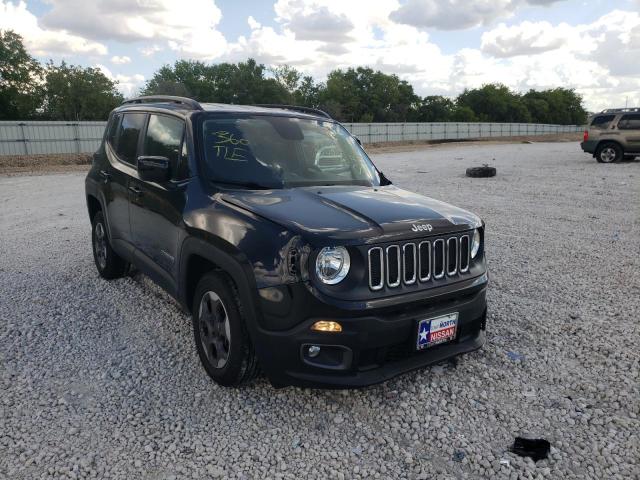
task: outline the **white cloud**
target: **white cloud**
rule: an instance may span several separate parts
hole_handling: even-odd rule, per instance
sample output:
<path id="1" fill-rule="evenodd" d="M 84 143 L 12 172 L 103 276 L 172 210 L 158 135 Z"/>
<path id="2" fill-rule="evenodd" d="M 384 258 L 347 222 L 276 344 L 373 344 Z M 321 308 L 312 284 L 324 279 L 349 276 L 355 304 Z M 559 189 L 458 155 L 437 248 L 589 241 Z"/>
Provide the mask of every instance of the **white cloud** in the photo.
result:
<path id="1" fill-rule="evenodd" d="M 484 83 L 499 81 L 519 90 L 561 87 L 574 88 L 584 96 L 586 105 L 593 110 L 623 105 L 627 96 L 630 103 L 640 104 L 640 65 L 634 60 L 640 57 L 640 15 L 636 12 L 613 11 L 591 23 L 573 26 L 565 24 L 553 25 L 546 22 L 525 22 L 509 27 L 501 25 L 483 35 L 481 49 L 489 58 L 478 52 L 474 61 L 467 58 L 462 60 L 456 77 L 460 81 L 474 84 L 477 78 L 470 74 L 475 68 L 484 72 Z"/>
<path id="2" fill-rule="evenodd" d="M 65 54 L 105 55 L 107 51 L 102 39 L 141 43 L 132 46 L 131 59 L 172 51 L 175 57 L 223 61 L 243 61 L 250 57 L 267 64 L 290 64 L 322 81 L 332 69 L 365 66 L 396 74 L 413 85 L 419 95 L 435 94 L 456 95 L 465 88 L 480 86 L 485 83 L 500 82 L 520 91 L 562 86 L 577 89 L 584 97 L 589 108 L 596 109 L 623 104 L 628 95 L 630 103 L 640 104 L 640 48 L 640 13 L 614 11 L 590 23 L 573 25 L 526 21 L 510 25 L 501 23 L 483 34 L 479 43 L 446 55 L 423 28 L 459 28 L 493 24 L 496 20 L 510 17 L 519 8 L 552 4 L 555 0 L 406 0 L 286 0 L 277 0 L 274 5 L 274 25 L 263 24 L 248 15 L 249 34 L 228 42 L 218 30 L 221 13 L 213 0 L 149 0 L 138 2 L 119 0 L 47 0 L 53 8 L 40 21 L 26 9 L 24 2 L 15 4 L 0 0 L 0 28 L 13 28 L 23 35 L 30 51 L 38 55 Z M 119 83 L 119 88 L 129 97 L 143 85 L 144 76 L 115 74 L 101 64 L 100 69 Z M 126 64 L 128 56 L 112 56 L 111 64 Z"/>
<path id="3" fill-rule="evenodd" d="M 391 19 L 397 22 L 421 28 L 432 28 L 444 30 L 453 30 L 470 28 L 482 25 L 487 25 L 501 18 L 510 17 L 517 8 L 528 5 L 548 5 L 562 0 L 407 0 L 403 5 L 391 13 Z"/>
<path id="4" fill-rule="evenodd" d="M 640 14 L 636 12 L 625 12 L 616 10 L 604 16 L 586 28 L 585 32 L 595 46 L 590 53 L 591 58 L 606 66 L 612 75 L 619 76 L 640 76 L 640 37 Z"/>
<path id="5" fill-rule="evenodd" d="M 453 54 L 444 54 L 425 31 L 413 26 L 394 22 L 391 13 L 398 10 L 399 4 L 394 0 L 381 0 L 374 2 L 330 0 L 278 0 L 275 5 L 277 27 L 264 26 L 252 18 L 248 19 L 251 34 L 231 44 L 223 59 L 237 61 L 251 56 L 266 64 L 291 64 L 321 80 L 332 69 L 363 65 L 396 74 L 413 84 L 419 95 L 433 94 L 456 95 L 464 89 L 499 82 L 519 91 L 561 87 L 574 88 L 584 96 L 588 107 L 594 109 L 623 104 L 627 95 L 630 102 L 640 103 L 640 64 L 632 60 L 640 57 L 640 22 L 636 12 L 613 12 L 589 24 L 575 26 L 527 21 L 509 26 L 502 24 L 486 32 L 477 48 L 465 48 Z M 310 30 L 300 34 L 300 25 L 306 25 Z M 488 9 L 503 0 L 485 3 Z M 348 17 L 351 26 L 336 20 Z M 327 33 L 333 27 L 334 35 Z M 537 4 L 550 3 L 538 0 Z M 328 20 L 320 19 L 327 14 Z"/>
<path id="6" fill-rule="evenodd" d="M 147 47 L 143 47 L 139 49 L 140 52 L 143 56 L 148 57 L 155 55 L 155 53 L 162 51 L 162 47 L 158 46 L 160 45 L 152 45 Z"/>
<path id="7" fill-rule="evenodd" d="M 10 29 L 22 35 L 26 46 L 31 53 L 38 56 L 82 54 L 89 55 L 106 55 L 108 51 L 104 44 L 88 40 L 81 36 L 70 34 L 66 29 L 51 29 L 43 28 L 37 17 L 27 10 L 27 4 L 23 1 L 16 3 L 0 0 L 0 29 Z"/>
<path id="8" fill-rule="evenodd" d="M 347 42 L 353 40 L 350 34 L 354 28 L 354 25 L 344 13 L 335 13 L 329 10 L 327 6 L 320 5 L 316 8 L 308 9 L 307 13 L 303 9 L 295 10 L 292 15 L 290 10 L 286 17 L 281 17 L 283 27 L 288 29 L 293 32 L 298 40 L 315 40 L 333 43 L 340 42 Z"/>
<path id="9" fill-rule="evenodd" d="M 126 64 L 131 63 L 131 58 L 128 56 L 112 56 L 110 61 L 114 64 Z"/>
<path id="10" fill-rule="evenodd" d="M 573 33 L 571 27 L 566 24 L 554 26 L 547 22 L 532 22 L 526 21 L 516 25 L 508 27 L 503 23 L 493 30 L 483 33 L 481 40 L 481 50 L 485 53 L 498 57 L 511 57 L 521 55 L 530 55 L 558 49 L 566 45 Z"/>
<path id="11" fill-rule="evenodd" d="M 274 6 L 277 24 L 276 28 L 261 25 L 251 17 L 248 21 L 252 33 L 247 37 L 240 37 L 237 42 L 231 44 L 225 59 L 234 61 L 243 60 L 250 56 L 264 63 L 288 63 L 322 79 L 332 69 L 366 65 L 392 72 L 414 82 L 443 82 L 450 62 L 430 40 L 428 34 L 410 26 L 396 24 L 389 19 L 390 13 L 399 6 L 397 0 L 381 0 L 374 2 L 362 0 L 278 0 Z"/>
<path id="12" fill-rule="evenodd" d="M 106 39 L 124 42 L 148 41 L 163 42 L 180 55 L 196 58 L 211 59 L 218 57 L 226 50 L 227 45 L 224 36 L 216 29 L 222 15 L 214 0 L 161 0 L 145 1 L 111 0 L 48 0 L 52 10 L 43 16 L 43 23 L 53 28 L 62 28 L 80 35 L 101 40 Z"/>
<path id="13" fill-rule="evenodd" d="M 107 67 L 101 64 L 98 64 L 94 66 L 99 69 L 107 78 L 117 82 L 117 89 L 126 97 L 133 97 L 141 88 L 145 81 L 145 77 L 140 74 L 129 75 L 115 74 Z"/>

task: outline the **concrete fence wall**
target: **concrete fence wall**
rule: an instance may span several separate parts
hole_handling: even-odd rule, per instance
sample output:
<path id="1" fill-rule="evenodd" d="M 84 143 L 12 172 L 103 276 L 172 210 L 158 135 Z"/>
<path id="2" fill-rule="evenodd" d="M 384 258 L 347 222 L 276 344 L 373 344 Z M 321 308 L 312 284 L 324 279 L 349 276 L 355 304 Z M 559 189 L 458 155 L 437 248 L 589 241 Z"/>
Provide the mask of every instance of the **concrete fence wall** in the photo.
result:
<path id="1" fill-rule="evenodd" d="M 510 136 L 558 134 L 582 132 L 583 126 L 504 123 L 344 123 L 344 126 L 364 143 L 441 140 L 448 140 Z M 0 121 L 0 155 L 64 154 L 69 153 L 91 153 L 97 149 L 101 141 L 106 122 L 7 121 Z"/>

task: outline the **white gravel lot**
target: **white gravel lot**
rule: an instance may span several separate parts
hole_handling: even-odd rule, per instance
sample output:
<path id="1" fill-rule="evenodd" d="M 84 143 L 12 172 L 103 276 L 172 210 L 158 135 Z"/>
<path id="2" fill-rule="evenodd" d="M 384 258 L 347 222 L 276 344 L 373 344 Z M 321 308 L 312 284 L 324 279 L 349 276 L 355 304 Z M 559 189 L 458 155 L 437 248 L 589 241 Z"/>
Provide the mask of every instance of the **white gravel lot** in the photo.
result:
<path id="1" fill-rule="evenodd" d="M 99 279 L 91 256 L 89 223 L 83 197 L 83 174 L 0 177 L 0 478 L 18 479 L 99 477 L 131 479 L 234 478 L 640 478 L 640 272 L 640 161 L 610 165 L 598 164 L 574 143 L 503 145 L 455 145 L 374 156 L 378 165 L 396 184 L 472 210 L 487 221 L 487 251 L 490 270 L 488 342 L 484 349 L 450 363 L 411 373 L 375 387 L 355 391 L 275 390 L 264 380 L 240 390 L 223 389 L 210 381 L 201 367 L 194 348 L 189 318 L 158 288 L 140 274 L 112 282 Z M 550 458 L 535 463 L 507 451 L 516 435 L 547 438 L 552 445 Z M 494 179 L 466 179 L 464 169 L 486 162 L 499 168 Z"/>

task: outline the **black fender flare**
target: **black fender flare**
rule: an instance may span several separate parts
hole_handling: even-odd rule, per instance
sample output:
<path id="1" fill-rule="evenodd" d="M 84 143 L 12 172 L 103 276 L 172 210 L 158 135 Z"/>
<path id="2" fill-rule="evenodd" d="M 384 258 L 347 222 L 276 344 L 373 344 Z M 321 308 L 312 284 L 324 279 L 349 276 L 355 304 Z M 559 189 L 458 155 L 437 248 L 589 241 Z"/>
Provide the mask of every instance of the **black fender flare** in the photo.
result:
<path id="1" fill-rule="evenodd" d="M 107 228 L 107 234 L 109 239 L 113 238 L 112 237 L 110 225 L 110 220 L 109 220 L 106 208 L 106 201 L 103 190 L 99 188 L 96 184 L 95 180 L 91 179 L 87 179 L 85 182 L 85 199 L 86 203 L 87 211 L 90 216 L 89 201 L 89 197 L 93 197 L 99 202 L 100 208 L 103 213 L 104 218 Z M 92 219 L 90 218 L 90 223 Z"/>
<path id="2" fill-rule="evenodd" d="M 192 306 L 187 290 L 188 280 L 188 261 L 194 255 L 200 256 L 213 264 L 232 279 L 235 284 L 243 310 L 247 331 L 259 360 L 268 358 L 269 352 L 260 340 L 260 326 L 262 322 L 262 314 L 259 307 L 258 291 L 252 266 L 244 253 L 227 243 L 204 232 L 200 232 L 204 237 L 189 236 L 184 240 L 179 254 L 178 289 L 177 293 L 178 301 L 186 312 L 191 312 Z"/>
<path id="3" fill-rule="evenodd" d="M 194 254 L 209 261 L 231 278 L 235 284 L 241 301 L 247 323 L 247 329 L 252 340 L 254 342 L 260 319 L 258 292 L 252 265 L 243 253 L 230 245 L 226 245 L 218 239 L 210 238 L 206 239 L 190 236 L 183 241 L 179 256 L 178 287 L 178 299 L 183 308 L 190 313 L 192 309 L 192 299 L 188 298 L 188 263 Z"/>

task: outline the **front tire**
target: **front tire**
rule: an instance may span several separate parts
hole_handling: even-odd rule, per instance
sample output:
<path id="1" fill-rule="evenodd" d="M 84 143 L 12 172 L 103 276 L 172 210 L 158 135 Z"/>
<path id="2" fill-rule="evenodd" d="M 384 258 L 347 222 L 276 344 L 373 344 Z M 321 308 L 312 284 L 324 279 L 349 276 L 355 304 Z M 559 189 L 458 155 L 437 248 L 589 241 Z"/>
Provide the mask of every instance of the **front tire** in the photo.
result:
<path id="1" fill-rule="evenodd" d="M 217 383 L 226 387 L 233 387 L 248 383 L 258 375 L 258 364 L 256 355 L 247 332 L 243 311 L 236 290 L 229 280 L 221 274 L 212 272 L 204 275 L 198 283 L 194 297 L 192 314 L 194 337 L 197 351 L 203 366 L 210 377 Z"/>
<path id="2" fill-rule="evenodd" d="M 610 163 L 619 162 L 623 157 L 623 153 L 622 148 L 617 144 L 612 142 L 608 142 L 600 145 L 596 152 L 596 160 L 600 163 Z"/>
<path id="3" fill-rule="evenodd" d="M 116 254 L 111 247 L 107 232 L 106 223 L 102 211 L 98 211 L 94 216 L 92 222 L 92 242 L 94 261 L 100 276 L 106 279 L 113 279 L 123 277 L 128 268 L 128 263 Z"/>

